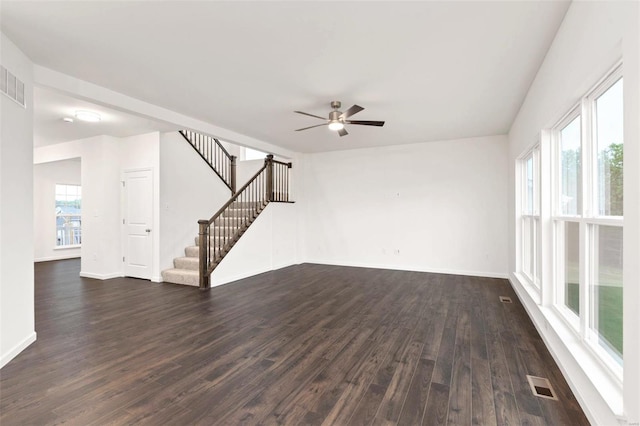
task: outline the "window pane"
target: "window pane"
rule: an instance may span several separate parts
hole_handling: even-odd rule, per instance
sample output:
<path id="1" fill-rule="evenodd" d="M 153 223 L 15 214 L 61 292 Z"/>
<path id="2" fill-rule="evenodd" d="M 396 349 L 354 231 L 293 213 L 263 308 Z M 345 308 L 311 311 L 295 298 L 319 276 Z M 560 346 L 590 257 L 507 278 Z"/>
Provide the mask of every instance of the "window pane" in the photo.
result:
<path id="1" fill-rule="evenodd" d="M 581 210 L 581 141 L 580 116 L 578 116 L 560 131 L 560 150 L 561 154 L 560 165 L 560 183 L 561 187 L 560 194 L 560 198 L 561 213 L 568 215 L 579 215 Z"/>
<path id="2" fill-rule="evenodd" d="M 245 160 L 261 160 L 265 158 L 267 154 L 261 151 L 256 150 L 249 148 L 245 148 Z"/>
<path id="3" fill-rule="evenodd" d="M 56 246 L 78 245 L 81 244 L 81 187 L 77 185 L 56 185 L 55 205 L 56 225 Z"/>
<path id="4" fill-rule="evenodd" d="M 522 240 L 523 238 L 522 245 L 523 254 L 522 261 L 522 267 L 523 271 L 529 278 L 533 278 L 532 267 L 533 261 L 532 240 L 532 236 L 531 227 L 532 219 L 529 217 L 524 217 L 523 219 Z"/>
<path id="5" fill-rule="evenodd" d="M 579 303 L 580 296 L 579 281 L 579 271 L 580 267 L 579 254 L 579 223 L 571 222 L 564 222 L 561 228 L 564 228 L 560 236 L 563 240 L 562 245 L 564 249 L 564 253 L 562 258 L 564 261 L 564 303 L 568 308 L 578 315 L 580 314 Z"/>
<path id="6" fill-rule="evenodd" d="M 534 206 L 534 180 L 533 173 L 534 175 L 533 166 L 533 157 L 531 154 L 526 161 L 526 205 L 525 212 L 528 214 L 533 214 Z"/>
<path id="7" fill-rule="evenodd" d="M 597 175 L 597 208 L 599 215 L 623 216 L 623 82 L 621 78 L 595 101 L 595 130 L 598 168 Z"/>
<path id="8" fill-rule="evenodd" d="M 623 268 L 623 228 L 611 226 L 595 226 L 597 256 L 595 279 L 593 289 L 593 327 L 599 337 L 599 342 L 603 347 L 611 352 L 621 361 L 623 350 L 622 323 L 623 315 L 623 282 L 622 278 Z"/>

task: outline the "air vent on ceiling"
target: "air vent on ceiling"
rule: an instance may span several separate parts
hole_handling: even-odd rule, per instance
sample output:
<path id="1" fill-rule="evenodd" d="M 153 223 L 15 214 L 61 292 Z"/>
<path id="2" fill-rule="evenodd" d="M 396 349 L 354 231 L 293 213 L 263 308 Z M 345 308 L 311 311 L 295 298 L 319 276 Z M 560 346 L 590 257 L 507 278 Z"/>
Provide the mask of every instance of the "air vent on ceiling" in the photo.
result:
<path id="1" fill-rule="evenodd" d="M 22 106 L 26 108 L 24 91 L 25 87 L 23 82 L 19 79 L 12 73 L 5 68 L 4 66 L 0 65 L 0 91 L 12 100 Z"/>

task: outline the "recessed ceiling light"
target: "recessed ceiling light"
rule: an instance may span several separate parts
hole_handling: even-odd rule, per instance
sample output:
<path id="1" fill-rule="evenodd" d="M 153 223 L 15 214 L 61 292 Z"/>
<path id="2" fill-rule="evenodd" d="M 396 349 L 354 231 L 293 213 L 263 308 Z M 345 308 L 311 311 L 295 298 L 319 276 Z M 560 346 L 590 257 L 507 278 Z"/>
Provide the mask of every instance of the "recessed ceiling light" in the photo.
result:
<path id="1" fill-rule="evenodd" d="M 69 117 L 63 117 L 63 119 L 62 120 L 67 123 L 73 123 L 73 118 Z"/>
<path id="2" fill-rule="evenodd" d="M 101 121 L 101 117 L 98 113 L 90 111 L 84 110 L 79 110 L 75 112 L 75 117 L 80 120 L 82 121 L 93 122 L 97 122 Z"/>

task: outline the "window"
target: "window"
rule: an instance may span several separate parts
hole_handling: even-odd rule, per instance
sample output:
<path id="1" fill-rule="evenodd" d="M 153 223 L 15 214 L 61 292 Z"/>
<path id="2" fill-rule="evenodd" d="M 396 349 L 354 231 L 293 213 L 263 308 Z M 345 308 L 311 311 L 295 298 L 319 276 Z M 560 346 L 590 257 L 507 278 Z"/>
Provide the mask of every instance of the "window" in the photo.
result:
<path id="1" fill-rule="evenodd" d="M 623 236 L 623 79 L 618 68 L 583 99 L 577 107 L 553 129 L 554 148 L 553 155 L 555 191 L 553 213 L 555 306 L 574 328 L 606 363 L 620 375 L 623 357 L 622 342 L 622 307 L 623 287 L 622 282 Z"/>
<path id="2" fill-rule="evenodd" d="M 77 185 L 70 185 L 56 184 L 55 189 L 55 206 L 56 228 L 56 247 L 62 247 L 77 246 L 81 244 L 81 186 Z"/>
<path id="3" fill-rule="evenodd" d="M 249 148 L 246 147 L 242 148 L 242 154 L 241 159 L 245 161 L 250 160 L 264 160 L 267 155 L 267 154 L 261 151 L 256 150 Z"/>
<path id="4" fill-rule="evenodd" d="M 575 328 L 579 328 L 580 305 L 579 301 L 580 291 L 580 231 L 579 220 L 582 210 L 582 118 L 578 107 L 561 122 L 555 134 L 558 171 L 558 182 L 559 186 L 556 192 L 556 212 L 554 223 L 557 265 L 556 275 L 557 289 L 557 304 L 569 310 L 563 312 L 570 317 Z"/>
<path id="5" fill-rule="evenodd" d="M 538 289 L 540 286 L 540 260 L 539 245 L 540 237 L 539 186 L 539 147 L 537 146 L 520 160 L 521 174 L 521 243 L 520 254 L 521 272 L 528 282 Z"/>

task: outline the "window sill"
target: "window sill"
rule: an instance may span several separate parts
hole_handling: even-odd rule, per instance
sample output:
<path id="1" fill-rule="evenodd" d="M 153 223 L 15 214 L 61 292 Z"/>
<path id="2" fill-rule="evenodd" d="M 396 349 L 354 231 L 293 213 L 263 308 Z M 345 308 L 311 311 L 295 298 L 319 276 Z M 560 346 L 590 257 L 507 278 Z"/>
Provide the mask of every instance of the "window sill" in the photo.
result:
<path id="1" fill-rule="evenodd" d="M 584 409 L 590 408 L 597 409 L 592 396 L 597 394 L 613 415 L 619 418 L 623 418 L 623 392 L 622 383 L 595 353 L 588 343 L 580 338 L 557 310 L 552 307 L 541 306 L 537 303 L 533 288 L 517 274 L 512 274 L 512 284 L 535 326 L 558 364 L 577 397 L 581 400 Z M 583 378 L 589 381 L 591 385 L 591 389 L 584 384 Z"/>
<path id="2" fill-rule="evenodd" d="M 81 248 L 81 244 L 77 244 L 77 245 L 56 246 L 52 249 L 55 250 L 61 250 L 72 249 Z"/>
<path id="3" fill-rule="evenodd" d="M 514 274 L 518 280 L 520 284 L 522 284 L 523 289 L 526 290 L 529 296 L 538 306 L 541 302 L 541 298 L 540 289 L 535 286 L 522 272 L 518 272 Z"/>

